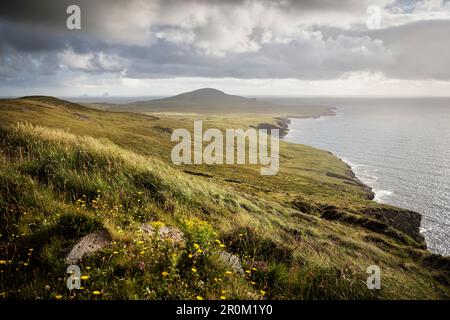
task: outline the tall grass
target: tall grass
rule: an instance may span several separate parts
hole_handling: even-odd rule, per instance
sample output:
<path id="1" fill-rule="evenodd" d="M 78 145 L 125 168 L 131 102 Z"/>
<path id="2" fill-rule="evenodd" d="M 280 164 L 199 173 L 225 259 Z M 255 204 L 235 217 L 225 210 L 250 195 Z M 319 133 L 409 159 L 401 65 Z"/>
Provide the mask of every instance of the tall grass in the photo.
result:
<path id="1" fill-rule="evenodd" d="M 357 299 L 417 297 L 437 298 L 448 297 L 448 287 L 437 282 L 430 271 L 417 262 L 426 252 L 397 242 L 384 235 L 374 234 L 369 230 L 322 219 L 312 214 L 302 214 L 281 200 L 248 193 L 213 180 L 188 174 L 155 157 L 147 156 L 119 146 L 108 139 L 77 135 L 64 130 L 23 123 L 0 127 L 0 298 L 93 299 L 123 298 L 128 299 L 267 299 Z M 71 245 L 87 233 L 104 228 L 113 236 L 109 246 L 80 262 L 84 277 L 82 290 L 69 291 L 65 285 L 67 276 L 63 259 Z M 185 234 L 185 244 L 176 245 L 157 236 L 146 235 L 141 229 L 142 223 L 149 223 L 156 229 L 167 225 L 177 227 Z M 386 270 L 383 291 L 369 291 L 365 285 L 365 267 L 375 262 Z M 238 256 L 245 271 L 242 276 L 218 258 L 218 253 L 223 250 Z M 369 237 L 379 239 L 378 243 L 366 242 Z M 399 265 L 406 262 L 402 270 Z"/>

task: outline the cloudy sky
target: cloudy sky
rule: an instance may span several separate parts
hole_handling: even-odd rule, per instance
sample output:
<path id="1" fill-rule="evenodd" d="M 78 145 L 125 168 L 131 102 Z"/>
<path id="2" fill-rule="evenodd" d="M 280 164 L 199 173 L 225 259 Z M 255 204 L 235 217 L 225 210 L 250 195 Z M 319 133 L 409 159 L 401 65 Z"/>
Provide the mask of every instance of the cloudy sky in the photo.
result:
<path id="1" fill-rule="evenodd" d="M 17 96 L 33 94 L 44 94 L 60 96 L 100 96 L 104 94 L 115 96 L 169 95 L 202 87 L 214 87 L 230 93 L 249 95 L 399 95 L 450 95 L 450 0 L 299 0 L 261 1 L 245 0 L 212 1 L 198 0 L 83 0 L 18 0 L 0 2 L 0 96 Z M 68 30 L 66 26 L 67 8 L 71 4 L 77 4 L 81 9 L 81 30 Z"/>

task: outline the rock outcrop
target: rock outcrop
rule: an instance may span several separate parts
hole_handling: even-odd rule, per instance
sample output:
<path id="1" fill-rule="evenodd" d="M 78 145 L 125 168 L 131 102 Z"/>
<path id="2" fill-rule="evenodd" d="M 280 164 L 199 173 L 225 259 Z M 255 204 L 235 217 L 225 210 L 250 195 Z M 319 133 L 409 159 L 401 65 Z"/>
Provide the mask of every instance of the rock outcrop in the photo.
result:
<path id="1" fill-rule="evenodd" d="M 66 264 L 75 264 L 82 260 L 83 257 L 87 255 L 92 254 L 100 250 L 109 244 L 112 240 L 111 236 L 107 230 L 102 229 L 88 234 L 83 237 L 73 246 L 68 254 L 64 260 Z"/>
<path id="2" fill-rule="evenodd" d="M 407 235 L 417 242 L 425 244 L 425 240 L 423 236 L 420 232 L 421 221 L 422 217 L 419 213 L 412 211 L 389 206 L 385 206 L 383 207 L 371 208 L 363 211 L 364 214 L 373 217 L 378 220 Z"/>
<path id="3" fill-rule="evenodd" d="M 232 254 L 225 251 L 218 251 L 217 254 L 218 260 L 222 262 L 225 265 L 229 267 L 237 274 L 243 275 L 244 271 L 241 264 L 240 258 L 237 256 Z"/>
<path id="4" fill-rule="evenodd" d="M 185 237 L 182 231 L 181 232 L 178 228 L 171 226 L 163 226 L 157 229 L 158 230 L 149 223 L 145 223 L 141 225 L 141 230 L 148 235 L 153 236 L 158 235 L 161 239 L 166 240 L 173 243 L 175 245 L 181 246 L 185 246 Z"/>

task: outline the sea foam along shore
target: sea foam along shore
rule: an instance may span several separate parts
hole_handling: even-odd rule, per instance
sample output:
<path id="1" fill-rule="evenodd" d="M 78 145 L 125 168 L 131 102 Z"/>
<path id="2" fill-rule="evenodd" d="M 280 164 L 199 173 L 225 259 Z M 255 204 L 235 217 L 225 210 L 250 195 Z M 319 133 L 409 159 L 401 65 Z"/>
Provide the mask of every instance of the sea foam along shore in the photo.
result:
<path id="1" fill-rule="evenodd" d="M 330 151 L 325 150 L 345 163 L 348 168 L 348 175 L 367 192 L 369 200 L 373 200 L 381 203 L 381 198 L 392 193 L 391 191 L 374 189 L 370 186 L 371 182 L 366 180 L 360 172 L 356 169 L 362 165 L 357 165 L 345 158 Z M 281 131 L 280 137 L 282 140 L 286 136 L 289 131 L 289 126 L 292 122 L 292 119 L 305 118 L 314 119 L 318 119 L 324 116 L 336 116 L 336 108 L 330 107 L 327 113 L 314 116 L 307 117 L 289 116 L 282 116 L 275 119 L 281 121 L 284 127 Z"/>
<path id="2" fill-rule="evenodd" d="M 378 179 L 378 177 L 371 174 L 367 169 L 370 166 L 355 163 L 345 158 L 338 155 L 334 155 L 339 157 L 339 159 L 347 164 L 351 169 L 356 178 L 365 185 L 371 189 L 374 195 L 373 200 L 379 203 L 384 203 L 383 199 L 392 195 L 393 191 L 382 189 L 376 188 L 374 184 Z"/>
<path id="3" fill-rule="evenodd" d="M 365 167 L 365 165 L 356 164 L 349 160 L 337 154 L 335 154 L 327 150 L 329 153 L 338 158 L 346 164 L 348 168 L 348 175 L 352 177 L 353 180 L 367 191 L 369 199 L 377 202 L 382 203 L 382 199 L 393 194 L 393 191 L 379 189 L 375 189 L 371 180 L 375 181 L 379 178 L 377 177 L 364 174 L 357 168 Z M 337 111 L 335 107 L 330 107 L 324 112 L 309 116 L 296 116 L 286 115 L 275 117 L 275 124 L 261 123 L 256 127 L 259 129 L 266 129 L 270 132 L 271 129 L 279 129 L 280 137 L 282 140 L 288 134 L 292 119 L 318 119 L 325 116 L 335 116 Z"/>

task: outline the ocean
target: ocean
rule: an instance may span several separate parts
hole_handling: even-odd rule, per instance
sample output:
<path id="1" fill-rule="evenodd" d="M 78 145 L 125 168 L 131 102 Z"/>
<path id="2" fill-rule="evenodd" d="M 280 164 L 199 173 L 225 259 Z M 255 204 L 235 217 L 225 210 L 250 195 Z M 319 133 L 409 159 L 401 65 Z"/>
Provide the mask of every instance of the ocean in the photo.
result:
<path id="1" fill-rule="evenodd" d="M 295 99 L 279 99 L 283 103 L 309 105 L 324 105 L 334 107 L 337 116 L 328 116 L 315 119 L 291 119 L 290 130 L 284 139 L 291 142 L 309 145 L 332 152 L 350 165 L 358 178 L 373 189 L 376 195 L 375 201 L 405 208 L 421 213 L 423 217 L 421 231 L 425 237 L 429 249 L 434 252 L 449 256 L 450 252 L 450 98 L 299 98 Z"/>

